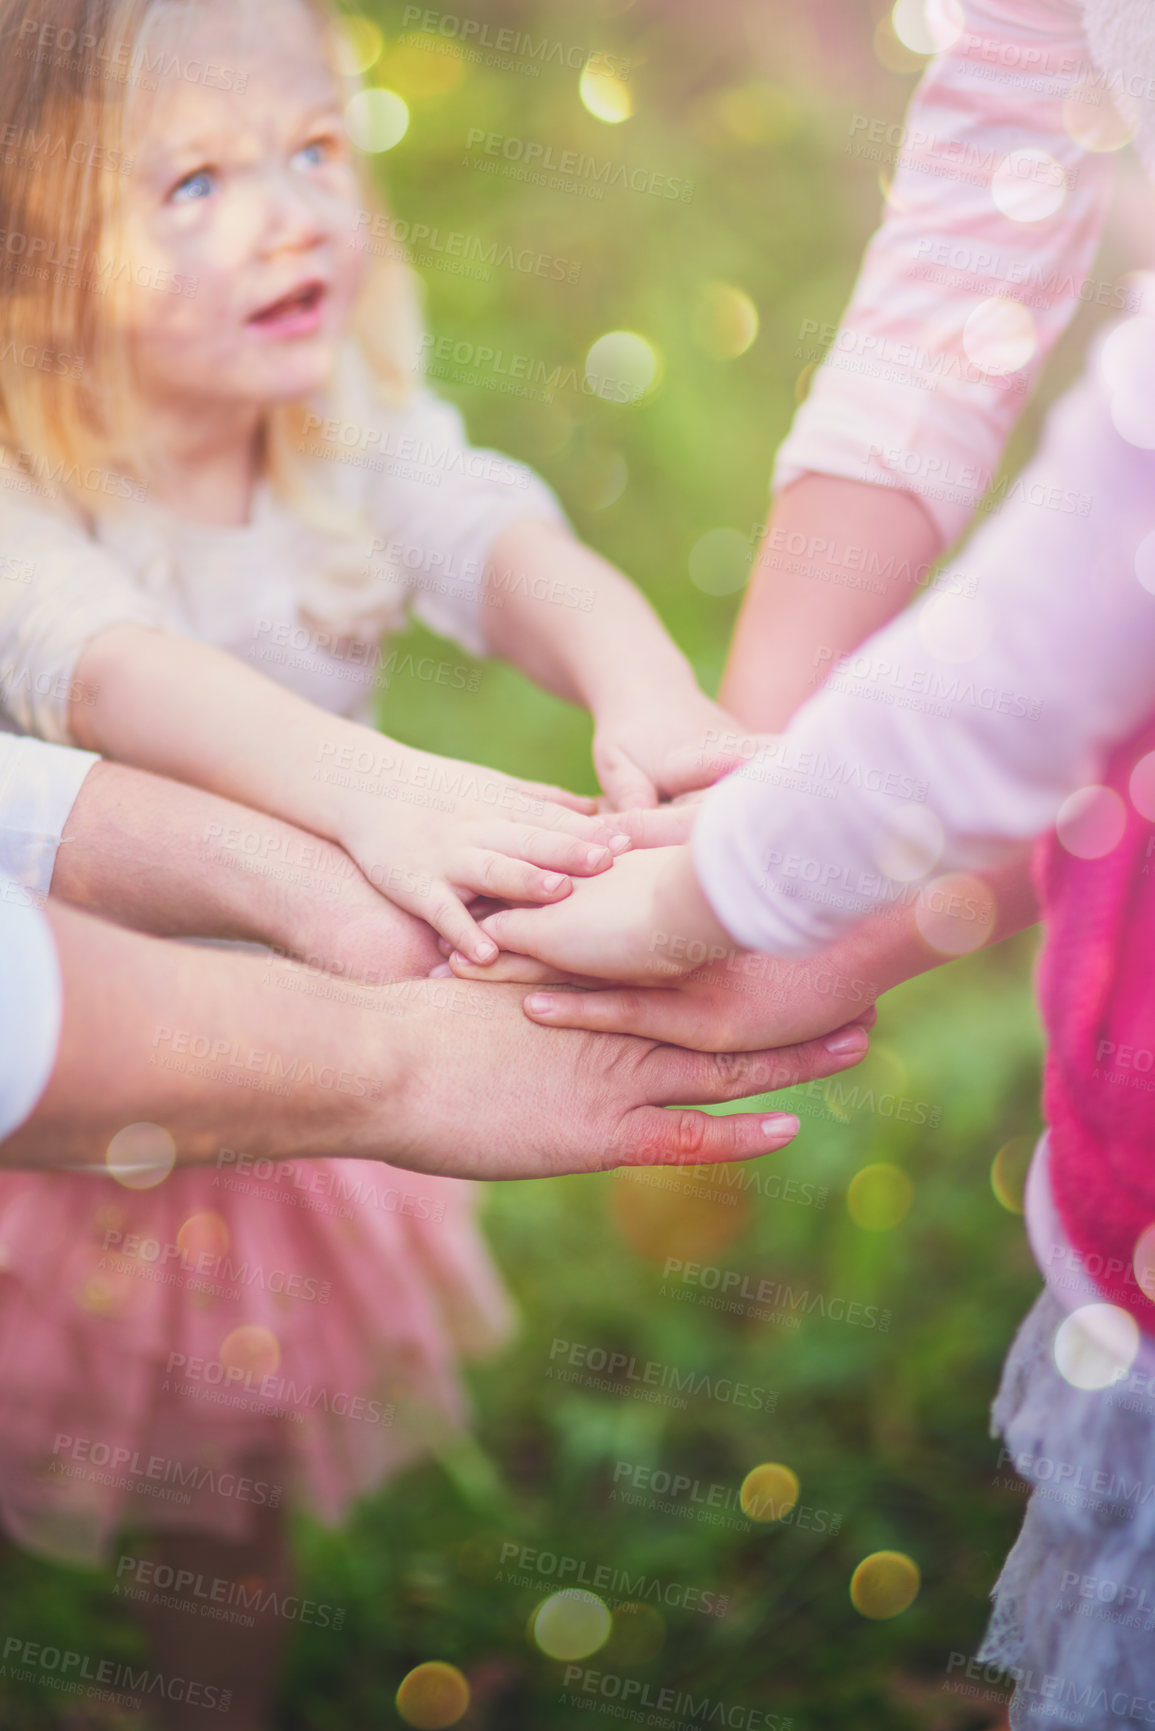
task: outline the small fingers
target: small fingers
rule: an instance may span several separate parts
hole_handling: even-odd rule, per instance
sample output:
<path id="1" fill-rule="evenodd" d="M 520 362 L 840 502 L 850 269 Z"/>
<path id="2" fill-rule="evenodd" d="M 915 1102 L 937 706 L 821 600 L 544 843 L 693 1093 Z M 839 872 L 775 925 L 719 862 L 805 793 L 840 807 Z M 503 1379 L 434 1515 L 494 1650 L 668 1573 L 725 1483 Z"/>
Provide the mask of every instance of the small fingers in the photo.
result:
<path id="1" fill-rule="evenodd" d="M 595 798 L 578 795 L 555 785 L 519 780 L 512 784 L 520 790 L 535 795 L 538 799 L 580 814 L 597 814 L 598 803 Z"/>
<path id="2" fill-rule="evenodd" d="M 646 848 L 681 845 L 689 840 L 698 811 L 697 805 L 672 805 L 666 804 L 650 809 L 622 810 L 615 815 L 614 821 L 635 847 Z"/>
<path id="3" fill-rule="evenodd" d="M 514 856 L 543 869 L 582 876 L 593 875 L 607 869 L 613 862 L 615 854 L 604 842 L 593 843 L 564 832 L 513 824 L 496 826 L 487 843 L 492 849 L 505 855 Z"/>
<path id="4" fill-rule="evenodd" d="M 653 782 L 622 748 L 615 746 L 605 746 L 595 750 L 595 766 L 604 791 L 614 810 L 653 808 L 658 805 L 658 791 Z"/>
<path id="5" fill-rule="evenodd" d="M 452 887 L 447 884 L 436 885 L 422 908 L 423 916 L 438 934 L 458 950 L 482 965 L 497 956 L 497 943 L 483 933 L 471 917 Z"/>
<path id="6" fill-rule="evenodd" d="M 608 1149 L 606 1163 L 626 1166 L 703 1164 L 751 1158 L 782 1148 L 797 1135 L 801 1124 L 796 1116 L 785 1113 L 715 1116 L 687 1109 L 663 1110 L 652 1106 L 635 1108 L 624 1120 L 619 1135 Z"/>
<path id="7" fill-rule="evenodd" d="M 589 844 L 608 847 L 613 855 L 626 851 L 631 844 L 629 836 L 618 822 L 614 812 L 589 816 L 555 805 L 546 804 L 513 816 L 525 826 L 571 836 Z"/>
<path id="8" fill-rule="evenodd" d="M 467 849 L 454 873 L 455 882 L 465 889 L 504 901 L 543 903 L 558 901 L 572 893 L 572 881 L 566 874 L 545 870 L 519 857 L 515 858 L 489 848 L 473 847 Z"/>
<path id="9" fill-rule="evenodd" d="M 457 952 L 450 952 L 447 969 L 461 979 L 480 980 L 487 982 L 505 982 L 537 986 L 558 986 L 581 983 L 578 976 L 571 976 L 535 958 L 503 951 L 491 965 L 481 968 Z"/>

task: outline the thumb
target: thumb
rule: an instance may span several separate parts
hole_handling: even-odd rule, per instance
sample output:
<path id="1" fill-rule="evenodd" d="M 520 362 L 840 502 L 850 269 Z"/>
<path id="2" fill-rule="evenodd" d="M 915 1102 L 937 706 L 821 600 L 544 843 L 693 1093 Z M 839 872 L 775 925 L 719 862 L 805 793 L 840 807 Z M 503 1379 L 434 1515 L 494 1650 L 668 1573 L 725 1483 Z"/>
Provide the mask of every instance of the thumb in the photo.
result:
<path id="1" fill-rule="evenodd" d="M 653 782 L 621 746 L 604 744 L 595 740 L 593 758 L 599 780 L 612 808 L 616 810 L 652 808 L 658 804 L 658 792 Z"/>
<path id="2" fill-rule="evenodd" d="M 725 775 L 747 764 L 774 743 L 775 735 L 751 735 L 736 739 L 733 745 L 722 748 L 705 748 L 700 745 L 690 744 L 673 748 L 663 762 L 661 779 L 664 792 L 671 798 L 708 787 Z"/>

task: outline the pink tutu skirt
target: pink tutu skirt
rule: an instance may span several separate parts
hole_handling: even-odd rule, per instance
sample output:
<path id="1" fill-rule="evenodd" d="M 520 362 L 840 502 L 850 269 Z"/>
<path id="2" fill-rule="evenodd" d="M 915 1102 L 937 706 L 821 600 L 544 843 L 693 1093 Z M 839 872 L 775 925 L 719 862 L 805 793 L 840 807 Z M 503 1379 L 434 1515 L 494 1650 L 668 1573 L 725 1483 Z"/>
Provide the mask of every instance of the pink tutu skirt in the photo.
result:
<path id="1" fill-rule="evenodd" d="M 153 1190 L 128 1189 L 108 1173 L 0 1174 L 0 1521 L 18 1544 L 65 1561 L 99 1563 L 120 1526 L 198 1529 L 229 1539 L 247 1536 L 256 1510 L 296 1497 L 334 1524 L 354 1499 L 461 1426 L 466 1414 L 455 1361 L 491 1351 L 510 1333 L 511 1308 L 473 1221 L 474 1186 L 462 1181 L 417 1175 L 365 1160 L 274 1161 L 224 1153 L 218 1166 L 175 1170 Z"/>

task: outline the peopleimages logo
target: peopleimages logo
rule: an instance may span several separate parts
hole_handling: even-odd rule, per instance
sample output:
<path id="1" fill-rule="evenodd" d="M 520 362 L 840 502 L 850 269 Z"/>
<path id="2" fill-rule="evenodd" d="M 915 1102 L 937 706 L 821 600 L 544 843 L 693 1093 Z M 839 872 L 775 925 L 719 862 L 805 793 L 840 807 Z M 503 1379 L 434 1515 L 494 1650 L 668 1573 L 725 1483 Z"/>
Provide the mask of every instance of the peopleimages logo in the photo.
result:
<path id="1" fill-rule="evenodd" d="M 643 1575 L 633 1576 L 626 1570 L 607 1564 L 592 1565 L 579 1558 L 523 1546 L 511 1540 L 502 1544 L 500 1563 L 495 1579 L 502 1584 L 532 1587 L 539 1591 L 543 1581 L 555 1581 L 571 1592 L 579 1589 L 592 1590 L 617 1605 L 649 1602 L 717 1617 L 726 1616 L 730 1598 L 686 1584 Z"/>
<path id="2" fill-rule="evenodd" d="M 595 1697 L 620 1704 L 616 1707 L 600 1709 L 616 1717 L 677 1731 L 694 1724 L 727 1727 L 729 1731 L 790 1731 L 794 1721 L 763 1708 L 699 1697 L 675 1687 L 663 1687 L 631 1677 L 570 1663 L 563 1674 L 564 1689 L 561 1702 L 578 1709 L 597 1710 Z M 647 1710 L 649 1716 L 642 1718 L 641 1709 Z"/>
<path id="3" fill-rule="evenodd" d="M 5 1674 L 17 1680 L 45 1683 L 69 1693 L 84 1694 L 94 1699 L 113 1700 L 116 1693 L 128 1693 L 135 1697 L 156 1696 L 169 1701 L 223 1713 L 228 1712 L 232 1691 L 182 1677 L 171 1677 L 143 1666 L 135 1670 L 131 1665 L 29 1640 L 13 1635 L 5 1637 L 2 1656 Z M 140 1698 L 132 1704 L 139 1708 Z M 110 1693 L 101 1693 L 95 1685 Z"/>
<path id="4" fill-rule="evenodd" d="M 675 1403 L 684 1407 L 686 1394 L 708 1398 L 748 1410 L 770 1412 L 777 1408 L 777 1392 L 722 1376 L 650 1360 L 642 1361 L 630 1354 L 592 1345 L 555 1338 L 550 1346 L 547 1378 L 600 1388 L 613 1393 L 629 1393 L 661 1403 L 664 1396 L 677 1396 Z M 603 1373 L 598 1375 L 582 1375 L 577 1372 Z"/>

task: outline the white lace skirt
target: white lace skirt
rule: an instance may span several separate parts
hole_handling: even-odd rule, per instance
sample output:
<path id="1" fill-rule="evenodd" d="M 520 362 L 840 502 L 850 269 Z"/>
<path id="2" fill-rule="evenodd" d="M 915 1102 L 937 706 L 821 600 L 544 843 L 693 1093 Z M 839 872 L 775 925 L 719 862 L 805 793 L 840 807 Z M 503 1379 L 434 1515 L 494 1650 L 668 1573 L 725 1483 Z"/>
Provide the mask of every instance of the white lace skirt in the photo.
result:
<path id="1" fill-rule="evenodd" d="M 1009 1354 L 992 1414 L 992 1432 L 1004 1439 L 999 1471 L 1014 1472 L 1034 1486 L 1021 1530 L 993 1592 L 994 1610 L 978 1658 L 1000 1665 L 1016 1682 L 1010 1718 L 1013 1731 L 1034 1731 L 1066 1724 L 1088 1731 L 1124 1731 L 1124 1727 L 1155 1726 L 1155 1379 L 1149 1340 L 1132 1374 L 1111 1388 L 1087 1392 L 1071 1387 L 1056 1367 L 1052 1349 L 1055 1331 L 1068 1312 L 1045 1290 L 1022 1325 Z"/>

